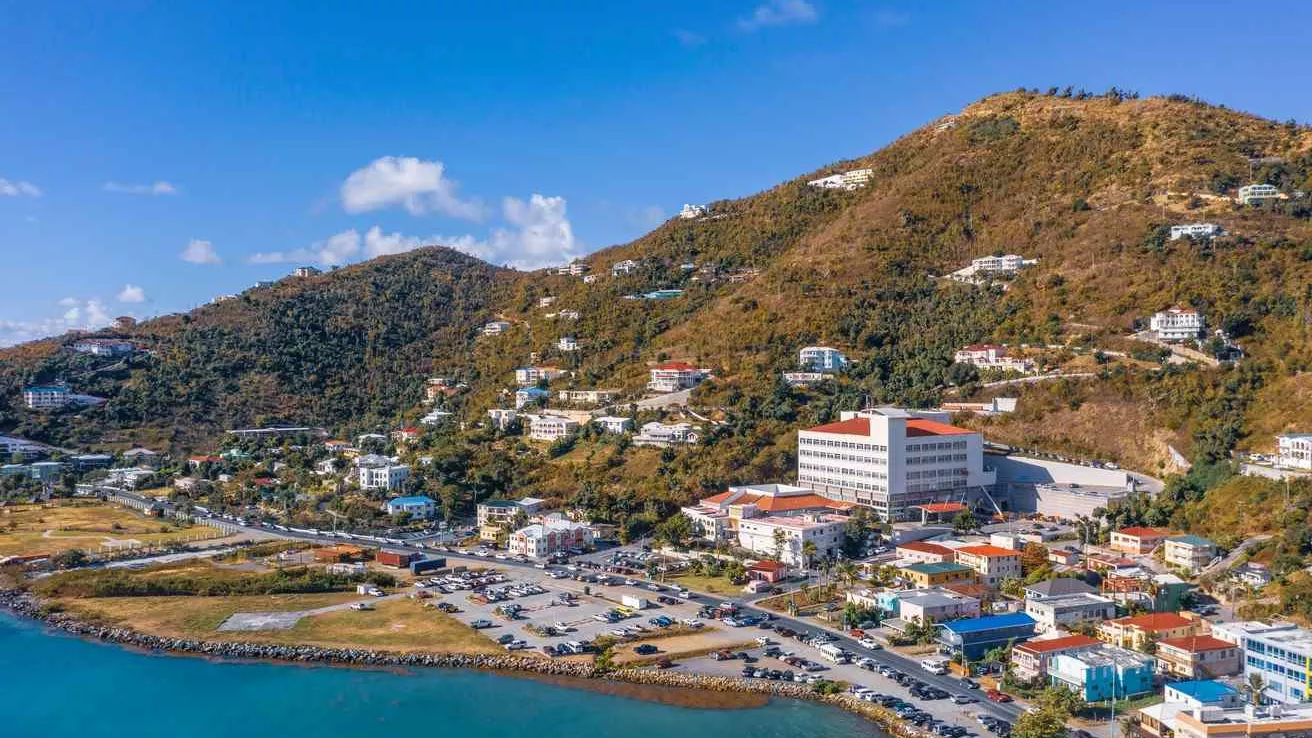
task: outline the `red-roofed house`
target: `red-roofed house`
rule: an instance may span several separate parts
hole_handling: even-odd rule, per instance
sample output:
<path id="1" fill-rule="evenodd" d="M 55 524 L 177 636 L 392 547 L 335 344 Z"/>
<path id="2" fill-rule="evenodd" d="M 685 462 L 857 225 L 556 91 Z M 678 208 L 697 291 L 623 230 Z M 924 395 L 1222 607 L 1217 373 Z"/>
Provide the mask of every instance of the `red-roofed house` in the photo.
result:
<path id="1" fill-rule="evenodd" d="M 713 542 L 738 540 L 738 521 L 759 517 L 799 515 L 810 513 L 846 513 L 855 505 L 829 499 L 808 488 L 777 484 L 732 487 L 727 491 L 702 500 L 696 505 L 684 507 L 681 512 L 692 521 L 694 529 L 702 539 Z"/>
<path id="2" fill-rule="evenodd" d="M 1196 615 L 1166 612 L 1146 614 L 1106 621 L 1099 626 L 1098 636 L 1104 641 L 1123 648 L 1142 649 L 1151 641 L 1160 641 L 1192 636 L 1201 632 L 1204 624 Z"/>
<path id="3" fill-rule="evenodd" d="M 416 440 L 421 435 L 421 430 L 417 427 L 406 427 L 391 432 L 391 440 L 398 442 L 403 442 Z"/>
<path id="4" fill-rule="evenodd" d="M 1159 673 L 1188 680 L 1211 679 L 1240 673 L 1242 649 L 1235 644 L 1209 635 L 1194 635 L 1160 640 L 1156 644 L 1156 668 Z"/>
<path id="5" fill-rule="evenodd" d="M 1082 635 L 1071 635 L 1043 640 L 1033 640 L 1013 646 L 1010 661 L 1015 677 L 1023 683 L 1040 678 L 1046 678 L 1047 669 L 1050 659 L 1061 653 L 1069 653 L 1095 647 L 1101 643 L 1097 639 Z"/>
<path id="6" fill-rule="evenodd" d="M 977 432 L 948 425 L 946 413 L 911 411 L 895 408 L 878 408 L 870 410 L 842 413 L 838 421 L 799 431 L 798 444 L 798 484 L 810 487 L 832 499 L 869 506 L 885 520 L 904 520 L 919 516 L 915 507 L 940 503 L 960 503 L 970 490 L 994 485 L 997 473 L 984 467 L 982 436 Z"/>
<path id="7" fill-rule="evenodd" d="M 775 583 L 783 580 L 787 575 L 787 566 L 781 562 L 769 560 L 761 560 L 750 564 L 747 568 L 748 579 Z"/>
<path id="8" fill-rule="evenodd" d="M 954 563 L 955 555 L 953 549 L 937 544 L 921 541 L 902 543 L 896 547 L 896 554 L 900 560 L 918 563 Z"/>
<path id="9" fill-rule="evenodd" d="M 664 393 L 671 393 L 694 387 L 704 380 L 707 374 L 705 370 L 683 362 L 667 362 L 650 369 L 650 377 L 647 387 L 650 391 Z"/>
<path id="10" fill-rule="evenodd" d="M 970 567 L 978 573 L 980 583 L 990 586 L 997 586 L 1004 580 L 1010 578 L 1019 578 L 1021 574 L 1020 552 L 992 545 L 983 544 L 962 547 L 955 549 L 955 563 Z"/>
<path id="11" fill-rule="evenodd" d="M 1111 533 L 1109 546 L 1112 550 L 1133 555 L 1140 555 L 1149 553 L 1172 534 L 1165 528 L 1141 527 L 1127 527 Z"/>

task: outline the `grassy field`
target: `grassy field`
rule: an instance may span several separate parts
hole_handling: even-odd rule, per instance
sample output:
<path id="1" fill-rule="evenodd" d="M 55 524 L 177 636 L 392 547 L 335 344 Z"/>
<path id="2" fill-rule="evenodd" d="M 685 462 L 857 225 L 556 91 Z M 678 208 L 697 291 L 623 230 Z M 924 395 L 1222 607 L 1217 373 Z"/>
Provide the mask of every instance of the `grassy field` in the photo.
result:
<path id="1" fill-rule="evenodd" d="M 19 505 L 0 508 L 0 556 L 21 555 L 49 555 L 72 549 L 96 552 L 115 542 L 133 540 L 145 545 L 177 542 L 202 537 L 209 539 L 220 537 L 215 530 L 204 526 L 180 526 L 170 521 L 148 517 L 123 508 L 102 503 L 65 502 L 46 505 Z"/>
<path id="2" fill-rule="evenodd" d="M 743 586 L 733 584 L 728 577 L 720 576 L 692 575 L 690 574 L 667 578 L 666 582 L 675 583 L 695 591 L 725 596 L 739 596 L 743 594 Z"/>
<path id="3" fill-rule="evenodd" d="M 494 653 L 502 651 L 495 643 L 451 617 L 408 599 L 379 602 L 375 611 L 340 610 L 304 618 L 289 630 L 260 632 L 220 632 L 216 628 L 235 612 L 286 612 L 307 610 L 361 600 L 355 593 L 318 594 L 226 597 L 153 597 L 62 600 L 66 610 L 109 624 L 126 626 L 152 634 L 219 641 L 226 640 L 342 648 L 362 648 L 406 652 L 455 653 Z"/>

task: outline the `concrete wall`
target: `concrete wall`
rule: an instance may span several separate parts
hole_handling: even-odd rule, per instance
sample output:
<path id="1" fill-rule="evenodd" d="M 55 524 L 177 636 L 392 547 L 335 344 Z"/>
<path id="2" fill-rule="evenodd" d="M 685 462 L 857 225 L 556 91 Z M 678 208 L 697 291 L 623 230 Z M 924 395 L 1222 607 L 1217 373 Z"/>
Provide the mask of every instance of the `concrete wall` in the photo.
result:
<path id="1" fill-rule="evenodd" d="M 1053 483 L 1064 484 L 1073 483 L 1092 486 L 1125 486 L 1129 477 L 1124 470 L 1101 469 L 1063 462 L 1012 455 L 1008 456 L 987 454 L 984 462 L 997 470 L 997 481 L 1000 487 L 1006 483 Z"/>

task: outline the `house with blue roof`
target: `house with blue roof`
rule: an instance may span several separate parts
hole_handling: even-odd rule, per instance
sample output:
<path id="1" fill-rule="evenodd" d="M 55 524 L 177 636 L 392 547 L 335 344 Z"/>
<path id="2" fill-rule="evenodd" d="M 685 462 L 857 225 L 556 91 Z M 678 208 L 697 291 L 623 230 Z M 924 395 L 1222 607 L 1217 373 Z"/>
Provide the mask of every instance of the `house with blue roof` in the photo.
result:
<path id="1" fill-rule="evenodd" d="M 420 518 L 427 519 L 435 516 L 437 508 L 435 501 L 426 496 L 406 496 L 389 499 L 385 504 L 385 510 L 390 516 L 402 513 L 408 513 L 414 518 Z"/>
<path id="2" fill-rule="evenodd" d="M 1243 706 L 1245 696 L 1237 689 L 1220 681 L 1210 680 L 1191 680 L 1165 684 L 1164 689 L 1164 702 L 1185 704 L 1191 708 L 1212 707 L 1226 708 Z"/>
<path id="3" fill-rule="evenodd" d="M 940 624 L 938 641 L 943 650 L 954 655 L 961 654 L 967 661 L 980 659 L 990 650 L 1027 641 L 1034 636 L 1037 624 L 1034 618 L 1024 613 L 1009 613 L 956 620 Z"/>
<path id="4" fill-rule="evenodd" d="M 1164 560 L 1166 564 L 1179 568 L 1191 573 L 1196 573 L 1206 567 L 1217 555 L 1217 546 L 1211 541 L 1196 535 L 1180 535 L 1167 538 L 1164 543 Z"/>

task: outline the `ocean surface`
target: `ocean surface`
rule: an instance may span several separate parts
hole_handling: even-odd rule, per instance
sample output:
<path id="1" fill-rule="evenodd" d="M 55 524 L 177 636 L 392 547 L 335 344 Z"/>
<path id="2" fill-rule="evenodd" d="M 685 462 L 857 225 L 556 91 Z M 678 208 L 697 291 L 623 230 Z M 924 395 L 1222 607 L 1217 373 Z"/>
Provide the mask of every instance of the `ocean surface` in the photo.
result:
<path id="1" fill-rule="evenodd" d="M 0 711 L 0 736 L 7 738 L 275 738 L 366 738 L 458 735 L 479 738 L 785 738 L 882 735 L 874 726 L 840 710 L 798 701 L 776 700 L 761 708 L 723 710 L 683 708 L 567 688 L 525 679 L 461 670 L 420 670 L 403 673 L 256 663 L 224 663 L 189 657 L 150 655 L 52 632 L 36 624 L 0 613 L 0 684 L 6 707 Z"/>

